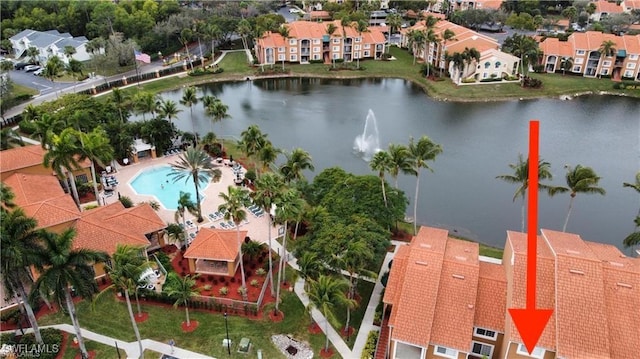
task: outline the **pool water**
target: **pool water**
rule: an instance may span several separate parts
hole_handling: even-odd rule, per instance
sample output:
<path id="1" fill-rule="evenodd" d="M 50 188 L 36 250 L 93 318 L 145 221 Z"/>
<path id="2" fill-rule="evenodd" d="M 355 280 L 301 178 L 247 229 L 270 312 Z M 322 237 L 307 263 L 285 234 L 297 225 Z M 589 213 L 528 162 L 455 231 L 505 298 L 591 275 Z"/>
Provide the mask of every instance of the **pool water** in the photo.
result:
<path id="1" fill-rule="evenodd" d="M 178 206 L 178 201 L 180 192 L 186 192 L 191 194 L 191 199 L 195 204 L 196 200 L 195 188 L 192 177 L 184 178 L 174 183 L 173 177 L 168 176 L 172 171 L 170 166 L 156 166 L 144 170 L 133 179 L 130 183 L 135 192 L 141 195 L 150 195 L 155 197 L 166 210 L 176 210 Z M 208 182 L 200 185 L 200 190 L 201 202 L 204 198 L 203 191 L 208 186 Z"/>

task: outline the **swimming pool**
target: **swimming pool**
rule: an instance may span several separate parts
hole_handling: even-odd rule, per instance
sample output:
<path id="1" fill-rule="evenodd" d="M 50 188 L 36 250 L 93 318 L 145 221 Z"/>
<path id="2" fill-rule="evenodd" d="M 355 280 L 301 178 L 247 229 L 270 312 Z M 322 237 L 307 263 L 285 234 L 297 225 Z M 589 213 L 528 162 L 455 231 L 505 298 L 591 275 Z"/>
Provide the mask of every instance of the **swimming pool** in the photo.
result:
<path id="1" fill-rule="evenodd" d="M 134 178 L 129 182 L 135 192 L 141 195 L 150 195 L 155 197 L 166 210 L 176 210 L 180 192 L 186 192 L 191 194 L 191 199 L 194 203 L 196 200 L 195 187 L 191 176 L 185 184 L 186 179 L 182 179 L 174 183 L 173 178 L 168 176 L 172 171 L 170 166 L 155 166 L 143 170 Z M 208 186 L 208 182 L 200 187 L 201 202 L 204 198 L 203 191 Z"/>

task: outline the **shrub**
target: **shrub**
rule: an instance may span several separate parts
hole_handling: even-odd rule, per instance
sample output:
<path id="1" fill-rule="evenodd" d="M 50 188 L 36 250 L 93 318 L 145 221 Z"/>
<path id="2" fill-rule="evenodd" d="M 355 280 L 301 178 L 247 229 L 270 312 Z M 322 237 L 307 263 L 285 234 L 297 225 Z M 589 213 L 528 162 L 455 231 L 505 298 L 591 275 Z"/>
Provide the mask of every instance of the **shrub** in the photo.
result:
<path id="1" fill-rule="evenodd" d="M 266 271 L 264 268 L 259 268 L 256 270 L 256 274 L 260 276 L 262 276 L 266 275 L 267 272 Z"/>
<path id="2" fill-rule="evenodd" d="M 253 279 L 250 283 L 250 285 L 254 287 L 258 287 L 259 285 L 259 281 L 257 279 Z"/>
<path id="3" fill-rule="evenodd" d="M 0 316 L 0 321 L 4 323 L 6 322 L 10 322 L 17 323 L 21 315 L 19 309 L 15 308 L 14 309 L 10 309 L 2 312 Z"/>
<path id="4" fill-rule="evenodd" d="M 228 294 L 228 287 L 224 286 L 219 289 L 219 293 L 220 295 L 225 296 Z"/>
<path id="5" fill-rule="evenodd" d="M 320 64 L 324 62 L 323 60 L 309 60 L 309 63 L 312 64 Z"/>
<path id="6" fill-rule="evenodd" d="M 212 285 L 208 284 L 204 285 L 203 289 L 206 291 L 208 291 L 212 289 Z"/>
<path id="7" fill-rule="evenodd" d="M 168 272 L 173 271 L 173 266 L 172 268 L 171 260 L 168 255 L 161 251 L 154 253 L 158 260 L 164 268 L 164 269 L 168 271 Z"/>
<path id="8" fill-rule="evenodd" d="M 129 208 L 133 207 L 133 201 L 127 196 L 120 196 L 119 200 L 125 208 Z"/>
<path id="9" fill-rule="evenodd" d="M 257 174 L 256 176 L 256 172 L 254 169 L 250 169 L 245 173 L 244 177 L 252 182 L 256 180 Z"/>
<path id="10" fill-rule="evenodd" d="M 243 296 L 246 295 L 247 291 L 248 290 L 244 287 L 240 287 L 237 289 L 237 293 Z"/>
<path id="11" fill-rule="evenodd" d="M 379 333 L 376 331 L 370 331 L 367 338 L 367 341 L 361 355 L 361 359 L 372 359 L 374 356 Z"/>
<path id="12" fill-rule="evenodd" d="M 464 79 L 460 82 L 465 83 L 473 83 L 477 82 L 475 78 L 471 77 L 469 78 Z"/>
<path id="13" fill-rule="evenodd" d="M 523 87 L 528 88 L 536 88 L 534 89 L 541 88 L 542 86 L 542 81 L 537 79 L 532 78 L 527 76 L 525 76 L 523 80 Z"/>
<path id="14" fill-rule="evenodd" d="M 28 134 L 32 134 L 36 129 L 36 127 L 32 121 L 24 121 L 24 120 L 19 122 L 19 127 L 20 131 L 25 133 Z"/>

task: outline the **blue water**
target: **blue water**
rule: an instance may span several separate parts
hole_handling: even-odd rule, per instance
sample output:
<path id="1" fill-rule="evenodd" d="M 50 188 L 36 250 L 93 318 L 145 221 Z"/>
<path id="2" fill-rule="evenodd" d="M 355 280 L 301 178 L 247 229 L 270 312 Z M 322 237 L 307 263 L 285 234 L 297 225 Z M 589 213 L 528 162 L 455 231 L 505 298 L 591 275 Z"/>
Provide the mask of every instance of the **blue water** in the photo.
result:
<path id="1" fill-rule="evenodd" d="M 144 170 L 131 181 L 131 185 L 138 194 L 155 196 L 162 206 L 168 210 L 176 210 L 180 192 L 186 192 L 191 194 L 191 199 L 195 204 L 196 200 L 195 188 L 192 177 L 185 178 L 175 182 L 172 176 L 168 176 L 172 171 L 170 166 L 158 166 L 149 168 Z M 208 184 L 202 185 L 201 183 L 200 190 L 201 202 L 204 198 L 203 191 Z"/>

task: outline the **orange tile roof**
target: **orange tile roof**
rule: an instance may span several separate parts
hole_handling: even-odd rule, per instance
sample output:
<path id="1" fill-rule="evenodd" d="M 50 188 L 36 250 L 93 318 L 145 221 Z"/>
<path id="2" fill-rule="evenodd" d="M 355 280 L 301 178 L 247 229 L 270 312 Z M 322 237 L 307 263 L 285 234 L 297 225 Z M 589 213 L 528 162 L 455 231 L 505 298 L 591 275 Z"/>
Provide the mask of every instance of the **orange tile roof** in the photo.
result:
<path id="1" fill-rule="evenodd" d="M 75 220 L 80 217 L 80 212 L 69 194 L 65 194 L 57 178 L 51 175 L 38 175 L 19 173 L 15 173 L 4 180 L 5 185 L 11 188 L 15 195 L 14 202 L 25 211 L 27 215 L 34 218 L 38 223 L 38 228 L 47 228 L 59 224 Z"/>
<path id="2" fill-rule="evenodd" d="M 605 0 L 599 0 L 595 2 L 596 8 L 595 13 L 606 13 L 610 14 L 617 13 L 622 13 L 624 9 L 623 9 L 621 5 L 617 4 L 616 2 L 612 2 Z"/>
<path id="3" fill-rule="evenodd" d="M 504 334 L 505 328 L 506 304 L 507 286 L 504 266 L 500 265 L 481 261 L 479 264 L 479 272 L 478 289 L 474 322 L 474 326 L 493 330 Z"/>
<path id="4" fill-rule="evenodd" d="M 550 309 L 555 308 L 555 280 L 554 259 L 552 253 L 542 238 L 538 235 L 537 248 L 537 280 L 536 297 L 537 307 L 541 309 Z M 525 308 L 526 304 L 526 269 L 527 247 L 527 235 L 523 233 L 507 231 L 507 241 L 510 242 L 514 257 L 512 291 L 511 301 L 507 298 L 507 308 Z M 547 349 L 553 350 L 556 346 L 556 332 L 555 325 L 557 312 L 555 310 L 538 342 L 538 346 Z M 510 316 L 508 316 L 505 324 L 512 336 L 508 340 L 522 343 L 522 340 Z"/>
<path id="5" fill-rule="evenodd" d="M 327 11 L 312 11 L 308 14 L 310 14 L 310 18 L 311 20 L 320 19 L 325 20 L 329 20 L 332 18 L 330 13 Z"/>
<path id="6" fill-rule="evenodd" d="M 30 146 L 18 147 L 1 151 L 0 152 L 0 173 L 35 166 L 42 166 L 45 150 L 40 147 L 42 146 L 34 145 L 28 145 Z"/>
<path id="7" fill-rule="evenodd" d="M 407 260 L 410 250 L 410 245 L 404 245 L 399 247 L 394 256 L 386 287 L 383 299 L 383 302 L 387 304 L 395 304 L 399 298 L 401 292 L 401 288 L 405 273 Z M 391 316 L 395 316 L 395 312 L 392 312 Z"/>
<path id="8" fill-rule="evenodd" d="M 327 34 L 326 29 L 329 24 L 335 24 L 336 30 L 331 37 L 359 37 L 360 35 L 355 28 L 348 26 L 343 28 L 339 20 L 334 21 L 317 22 L 307 21 L 295 21 L 283 25 L 288 27 L 289 31 L 289 37 L 297 39 L 320 39 Z M 286 46 L 286 40 L 278 33 L 266 32 L 258 40 L 258 45 L 264 48 Z M 386 41 L 380 27 L 370 26 L 367 31 L 362 33 L 364 39 L 363 43 L 383 43 Z"/>
<path id="9" fill-rule="evenodd" d="M 441 272 L 439 276 L 440 281 L 437 296 L 430 343 L 462 351 L 468 351 L 471 346 L 471 334 L 473 330 L 476 308 L 479 271 L 478 257 L 479 245 L 476 243 L 449 238 L 446 242 L 446 248 Z"/>
<path id="10" fill-rule="evenodd" d="M 82 212 L 82 216 L 76 224 L 77 236 L 74 245 L 80 248 L 89 248 L 104 251 L 110 254 L 114 253 L 117 244 L 124 244 L 147 247 L 150 243 L 145 235 L 164 229 L 166 225 L 155 212 L 148 203 L 144 203 L 128 209 L 117 201 L 109 205 Z"/>
<path id="11" fill-rule="evenodd" d="M 623 4 L 627 10 L 640 9 L 640 0 L 624 0 Z"/>
<path id="12" fill-rule="evenodd" d="M 503 1 L 501 0 L 476 0 L 476 8 L 479 9 L 491 9 L 498 10 L 501 6 Z"/>
<path id="13" fill-rule="evenodd" d="M 218 260 L 230 262 L 234 261 L 237 257 L 239 253 L 236 231 L 216 230 L 218 229 L 201 228 L 197 235 L 185 253 L 183 257 L 188 258 Z M 239 235 L 241 239 L 246 237 L 247 231 L 240 231 Z"/>

